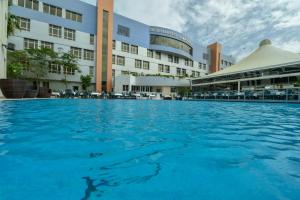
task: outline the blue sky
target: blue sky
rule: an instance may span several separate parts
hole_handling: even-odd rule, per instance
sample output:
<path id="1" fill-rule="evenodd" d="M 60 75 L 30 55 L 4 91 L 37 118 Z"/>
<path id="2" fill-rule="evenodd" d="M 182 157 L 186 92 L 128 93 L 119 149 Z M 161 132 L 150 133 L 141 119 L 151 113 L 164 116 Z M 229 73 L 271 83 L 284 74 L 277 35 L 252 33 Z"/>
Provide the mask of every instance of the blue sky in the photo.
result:
<path id="1" fill-rule="evenodd" d="M 192 39 L 197 41 L 204 46 L 217 41 L 223 44 L 223 49 L 226 54 L 235 56 L 239 60 L 257 48 L 259 41 L 266 38 L 271 39 L 274 45 L 281 48 L 295 52 L 300 53 L 300 0 L 115 0 L 115 12 L 150 25 L 161 26 L 173 29 L 187 34 Z M 82 0 L 90 3 L 95 4 L 95 0 Z"/>

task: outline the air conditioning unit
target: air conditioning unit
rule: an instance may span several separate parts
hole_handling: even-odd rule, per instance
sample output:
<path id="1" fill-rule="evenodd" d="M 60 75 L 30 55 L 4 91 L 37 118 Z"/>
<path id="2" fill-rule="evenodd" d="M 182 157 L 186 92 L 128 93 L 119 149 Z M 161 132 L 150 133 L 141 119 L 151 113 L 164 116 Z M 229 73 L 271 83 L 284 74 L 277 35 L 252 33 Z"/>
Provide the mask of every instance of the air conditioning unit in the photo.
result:
<path id="1" fill-rule="evenodd" d="M 15 49 L 15 44 L 11 43 L 8 43 L 7 47 L 7 51 L 8 50 L 14 51 Z"/>

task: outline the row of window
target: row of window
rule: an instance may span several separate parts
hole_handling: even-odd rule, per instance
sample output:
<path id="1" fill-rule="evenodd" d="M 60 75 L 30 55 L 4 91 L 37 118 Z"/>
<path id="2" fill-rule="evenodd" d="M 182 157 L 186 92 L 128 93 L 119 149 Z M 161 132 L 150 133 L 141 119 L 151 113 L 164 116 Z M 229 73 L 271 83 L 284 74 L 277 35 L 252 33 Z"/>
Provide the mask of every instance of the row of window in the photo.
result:
<path id="1" fill-rule="evenodd" d="M 150 63 L 148 61 L 136 60 L 135 61 L 135 68 L 137 68 L 142 69 L 142 68 L 146 70 L 149 70 L 150 68 Z"/>
<path id="2" fill-rule="evenodd" d="M 61 38 L 62 36 L 62 30 L 63 28 L 61 26 L 57 26 L 52 24 L 49 24 L 49 29 L 48 29 L 50 37 L 51 36 Z M 19 17 L 18 16 L 17 21 L 21 30 L 28 31 L 30 31 L 31 26 L 31 22 L 30 19 L 25 18 L 21 17 Z M 72 29 L 66 28 L 64 28 L 64 40 L 65 39 L 76 41 L 76 31 Z M 92 34 L 90 34 L 90 44 L 93 45 L 95 44 L 95 36 Z"/>
<path id="3" fill-rule="evenodd" d="M 206 70 L 207 69 L 207 65 L 203 63 L 200 63 L 199 61 L 198 67 L 201 69 Z"/>
<path id="4" fill-rule="evenodd" d="M 150 69 L 150 62 L 146 61 L 138 60 L 136 58 L 135 63 L 135 68 L 139 69 L 143 69 L 148 70 Z M 122 66 L 125 66 L 125 57 L 121 56 L 112 55 L 112 63 L 115 64 Z M 158 64 L 158 72 L 166 73 L 170 73 L 170 66 L 168 65 Z M 177 68 L 177 75 L 179 76 L 186 75 L 186 69 Z M 200 72 L 194 71 L 192 71 L 192 76 L 194 77 L 198 77 L 200 76 Z"/>
<path id="5" fill-rule="evenodd" d="M 62 36 L 62 28 L 61 26 L 57 26 L 52 24 L 49 24 L 49 35 L 55 37 L 61 38 Z M 66 39 L 75 41 L 76 39 L 76 31 L 72 29 L 66 28 L 64 28 L 64 39 Z M 95 36 L 92 34 L 90 34 L 90 44 L 93 45 L 95 44 Z"/>
<path id="6" fill-rule="evenodd" d="M 185 59 L 185 66 L 188 66 L 193 67 L 193 61 L 188 59 Z"/>
<path id="7" fill-rule="evenodd" d="M 222 65 L 229 66 L 234 65 L 230 62 L 225 60 L 222 60 Z"/>
<path id="8" fill-rule="evenodd" d="M 169 73 L 170 73 L 170 66 L 168 65 L 159 64 L 158 67 L 158 72 Z"/>
<path id="9" fill-rule="evenodd" d="M 194 71 L 192 71 L 192 77 L 200 77 L 200 72 Z"/>
<path id="10" fill-rule="evenodd" d="M 127 43 L 122 42 L 121 46 L 121 50 L 124 52 L 126 52 L 134 54 L 138 54 L 138 46 L 134 45 L 131 45 Z M 148 49 L 147 52 L 147 57 L 156 59 L 161 60 L 161 52 L 159 52 L 152 50 Z M 171 55 L 168 55 L 168 60 L 169 62 L 179 64 L 179 57 Z M 187 59 L 185 59 L 185 66 L 189 66 L 193 68 L 194 64 L 193 60 Z M 199 68 L 205 70 L 207 69 L 206 64 L 202 63 L 199 62 Z M 115 51 L 116 47 L 116 42 L 117 41 L 113 40 L 113 48 Z M 208 59 L 208 54 L 203 54 L 203 57 L 204 59 Z"/>
<path id="11" fill-rule="evenodd" d="M 187 76 L 187 72 L 186 69 L 178 68 L 177 68 L 176 72 L 177 76 Z"/>
<path id="12" fill-rule="evenodd" d="M 179 57 L 170 55 L 168 55 L 168 61 L 174 63 L 172 62 L 179 64 Z"/>
<path id="13" fill-rule="evenodd" d="M 62 68 L 63 70 L 63 74 L 71 75 L 75 75 L 75 70 L 71 69 L 72 68 L 63 67 L 58 64 L 53 63 L 49 66 L 48 71 L 49 73 L 60 74 L 61 74 Z M 93 66 L 89 66 L 89 75 L 93 77 L 94 75 L 95 69 L 94 71 L 95 67 Z"/>
<path id="14" fill-rule="evenodd" d="M 56 64 L 54 64 L 54 63 L 50 65 L 48 69 L 49 74 L 50 73 L 61 74 L 61 71 L 62 67 L 60 65 Z M 71 68 L 65 67 L 63 67 L 63 74 L 71 75 L 75 75 L 75 70 Z"/>
<path id="15" fill-rule="evenodd" d="M 112 63 L 115 64 L 122 66 L 125 66 L 125 57 L 121 56 L 118 56 L 112 55 Z"/>
<path id="16" fill-rule="evenodd" d="M 122 43 L 121 50 L 124 52 L 128 52 L 129 54 L 129 52 L 133 54 L 138 54 L 138 46 L 134 45 L 130 45 L 126 43 Z M 116 46 L 114 45 L 113 45 L 114 47 Z"/>
<path id="17" fill-rule="evenodd" d="M 62 17 L 63 13 L 62 8 L 52 5 L 45 3 L 43 3 L 43 12 L 48 14 L 60 17 Z M 18 6 L 19 6 L 39 11 L 39 1 L 37 0 L 18 0 Z M 78 22 L 82 22 L 82 14 L 73 11 L 67 10 L 66 11 L 66 15 L 65 17 L 66 19 Z M 9 0 L 9 5 L 13 5 L 12 0 Z"/>
<path id="18" fill-rule="evenodd" d="M 26 38 L 24 38 L 24 49 L 37 49 L 39 46 L 39 41 L 37 40 Z M 43 48 L 53 49 L 54 48 L 54 44 L 49 42 L 43 41 L 41 41 L 40 47 Z"/>
<path id="19" fill-rule="evenodd" d="M 39 46 L 39 41 L 37 40 L 26 38 L 24 38 L 24 49 L 37 49 Z M 83 52 L 83 59 L 86 60 L 94 61 L 94 52 L 95 51 L 91 50 L 84 49 Z M 82 59 L 82 49 L 80 48 L 75 47 L 71 47 L 70 52 L 75 58 Z M 54 44 L 49 42 L 43 41 L 41 41 L 41 45 L 40 46 L 41 48 L 45 48 L 54 49 Z"/>
<path id="20" fill-rule="evenodd" d="M 94 52 L 95 51 L 91 50 L 84 49 L 83 52 L 83 59 L 86 60 L 94 61 Z M 75 47 L 71 47 L 70 52 L 74 57 L 78 59 L 82 59 L 82 49 L 80 48 Z"/>

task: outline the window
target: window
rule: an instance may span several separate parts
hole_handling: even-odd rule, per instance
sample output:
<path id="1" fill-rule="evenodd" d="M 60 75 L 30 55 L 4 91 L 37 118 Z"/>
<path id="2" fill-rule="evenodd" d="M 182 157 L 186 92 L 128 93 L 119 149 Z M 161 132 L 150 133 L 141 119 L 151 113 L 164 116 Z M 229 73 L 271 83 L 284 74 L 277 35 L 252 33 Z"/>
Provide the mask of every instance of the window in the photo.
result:
<path id="1" fill-rule="evenodd" d="M 202 69 L 202 63 L 199 62 L 198 65 L 199 68 Z"/>
<path id="2" fill-rule="evenodd" d="M 117 56 L 117 65 L 124 66 L 125 64 L 125 57 L 121 56 Z"/>
<path id="3" fill-rule="evenodd" d="M 71 48 L 70 52 L 75 58 L 80 59 L 81 59 L 81 49 L 80 48 L 72 47 Z"/>
<path id="4" fill-rule="evenodd" d="M 28 31 L 30 31 L 30 19 L 19 17 L 17 17 L 17 21 L 21 30 Z"/>
<path id="5" fill-rule="evenodd" d="M 206 60 L 208 60 L 209 59 L 209 55 L 205 53 L 203 55 L 203 59 Z"/>
<path id="6" fill-rule="evenodd" d="M 185 59 L 185 66 L 189 66 L 189 60 L 187 59 Z"/>
<path id="7" fill-rule="evenodd" d="M 103 10 L 102 13 L 100 11 L 99 15 L 100 14 L 102 14 L 103 18 L 102 19 L 102 34 L 98 37 L 102 37 L 102 56 L 101 54 L 102 60 L 101 64 L 102 66 L 102 85 L 105 85 L 107 81 L 108 77 L 107 76 L 108 67 L 108 63 L 111 63 L 107 60 L 109 59 L 109 54 L 108 50 L 109 44 L 109 12 L 105 10 Z"/>
<path id="8" fill-rule="evenodd" d="M 37 49 L 38 47 L 38 40 L 28 39 L 29 38 L 24 38 L 24 49 Z"/>
<path id="9" fill-rule="evenodd" d="M 66 19 L 72 20 L 78 22 L 82 22 L 82 14 L 78 13 L 68 10 L 66 10 Z"/>
<path id="10" fill-rule="evenodd" d="M 192 71 L 192 77 L 196 77 L 196 72 L 194 71 Z"/>
<path id="11" fill-rule="evenodd" d="M 153 50 L 149 50 L 148 48 L 147 53 L 147 57 L 153 58 Z"/>
<path id="12" fill-rule="evenodd" d="M 163 70 L 164 66 L 165 65 L 159 64 L 158 67 L 158 72 L 164 72 L 164 68 Z"/>
<path id="13" fill-rule="evenodd" d="M 196 77 L 200 77 L 200 72 L 196 72 Z"/>
<path id="14" fill-rule="evenodd" d="M 155 58 L 161 60 L 161 52 L 156 52 Z"/>
<path id="15" fill-rule="evenodd" d="M 131 53 L 134 54 L 138 54 L 138 46 L 132 45 L 131 46 Z"/>
<path id="16" fill-rule="evenodd" d="M 95 35 L 91 34 L 90 35 L 90 44 L 93 45 L 95 44 Z"/>
<path id="17" fill-rule="evenodd" d="M 116 41 L 114 39 L 112 45 L 113 43 L 113 47 L 112 47 L 115 51 L 116 47 Z"/>
<path id="18" fill-rule="evenodd" d="M 58 37 L 60 38 L 62 34 L 62 27 L 50 24 L 49 25 L 49 35 L 51 36 Z"/>
<path id="19" fill-rule="evenodd" d="M 8 1 L 8 6 L 12 6 L 13 5 L 13 1 L 11 0 Z"/>
<path id="20" fill-rule="evenodd" d="M 123 90 L 124 92 L 128 92 L 129 90 L 129 85 L 123 85 Z"/>
<path id="21" fill-rule="evenodd" d="M 176 73 L 177 71 L 177 76 L 181 76 L 181 68 L 177 68 Z"/>
<path id="22" fill-rule="evenodd" d="M 168 55 L 168 60 L 169 62 L 173 62 L 173 56 L 172 55 Z"/>
<path id="23" fill-rule="evenodd" d="M 150 38 L 150 44 L 155 45 L 159 45 L 173 48 L 181 50 L 186 52 L 192 55 L 193 51 L 192 47 L 189 45 L 183 42 L 169 37 L 157 35 L 151 35 Z"/>
<path id="24" fill-rule="evenodd" d="M 115 71 L 116 70 L 112 69 L 112 77 L 115 77 Z"/>
<path id="25" fill-rule="evenodd" d="M 135 60 L 135 68 L 142 68 L 142 61 L 140 60 Z"/>
<path id="26" fill-rule="evenodd" d="M 89 66 L 89 75 L 92 77 L 94 77 L 94 66 Z"/>
<path id="27" fill-rule="evenodd" d="M 203 64 L 203 69 L 206 70 L 206 64 Z"/>
<path id="28" fill-rule="evenodd" d="M 85 48 L 84 53 L 84 60 L 87 60 L 94 61 L 94 51 L 90 50 L 86 50 Z"/>
<path id="29" fill-rule="evenodd" d="M 128 71 L 121 71 L 121 74 L 124 75 L 129 75 L 131 73 Z"/>
<path id="30" fill-rule="evenodd" d="M 189 66 L 192 67 L 193 67 L 193 61 L 191 59 L 189 62 Z"/>
<path id="31" fill-rule="evenodd" d="M 115 63 L 116 56 L 114 55 L 112 55 L 112 64 L 116 64 Z"/>
<path id="32" fill-rule="evenodd" d="M 72 68 L 67 67 L 63 67 L 64 71 L 63 70 L 64 74 L 71 75 L 75 75 L 75 70 Z"/>
<path id="33" fill-rule="evenodd" d="M 55 16 L 62 17 L 62 8 L 61 8 L 51 5 L 44 3 L 43 4 L 43 12 L 46 13 L 50 14 Z"/>
<path id="34" fill-rule="evenodd" d="M 118 25 L 118 29 L 117 34 L 128 37 L 130 36 L 130 29 L 127 27 L 120 25 Z"/>
<path id="35" fill-rule="evenodd" d="M 164 67 L 164 72 L 166 73 L 170 73 L 170 66 L 166 65 Z"/>
<path id="36" fill-rule="evenodd" d="M 41 48 L 45 48 L 52 49 L 53 51 L 54 47 L 54 44 L 49 42 L 43 41 L 41 41 Z"/>
<path id="37" fill-rule="evenodd" d="M 125 52 L 129 52 L 129 44 L 125 43 L 122 43 L 122 51 Z"/>
<path id="38" fill-rule="evenodd" d="M 187 69 L 182 69 L 182 75 L 186 76 L 187 75 L 186 70 Z"/>
<path id="39" fill-rule="evenodd" d="M 143 69 L 149 70 L 150 68 L 150 63 L 147 61 L 143 61 Z"/>
<path id="40" fill-rule="evenodd" d="M 57 64 L 52 63 L 49 67 L 49 68 L 48 72 L 51 73 L 60 74 L 61 72 L 61 66 Z"/>
<path id="41" fill-rule="evenodd" d="M 178 57 L 174 57 L 174 63 L 178 63 L 177 64 L 179 63 L 179 58 Z"/>
<path id="42" fill-rule="evenodd" d="M 75 30 L 66 28 L 64 28 L 64 38 L 66 39 L 75 41 L 76 34 Z"/>
<path id="43" fill-rule="evenodd" d="M 18 6 L 19 6 L 31 9 L 36 10 L 38 11 L 39 7 L 39 1 L 35 0 L 18 0 Z"/>

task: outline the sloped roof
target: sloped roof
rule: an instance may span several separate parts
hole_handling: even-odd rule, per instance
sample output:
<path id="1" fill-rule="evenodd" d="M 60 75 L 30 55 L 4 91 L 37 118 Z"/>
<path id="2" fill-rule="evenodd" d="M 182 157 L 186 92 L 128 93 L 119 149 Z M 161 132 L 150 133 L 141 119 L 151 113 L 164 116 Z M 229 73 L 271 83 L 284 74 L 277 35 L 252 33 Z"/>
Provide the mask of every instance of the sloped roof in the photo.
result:
<path id="1" fill-rule="evenodd" d="M 300 62 L 300 54 L 289 52 L 273 46 L 270 40 L 266 39 L 261 42 L 259 48 L 236 64 L 226 68 L 225 69 L 209 75 L 202 78 L 206 78 L 216 76 L 235 74 L 240 72 L 251 71 L 259 69 L 268 68 L 268 67 L 281 65 L 292 63 Z"/>

